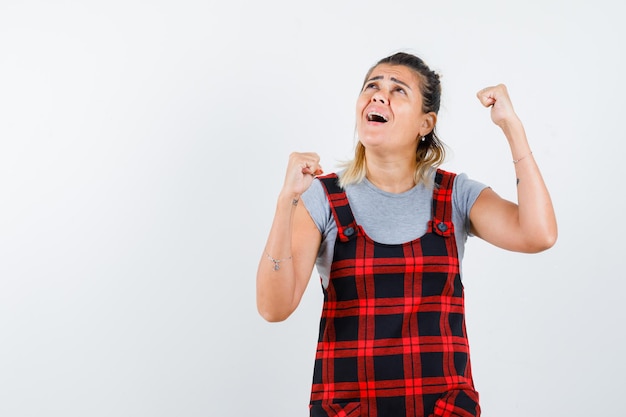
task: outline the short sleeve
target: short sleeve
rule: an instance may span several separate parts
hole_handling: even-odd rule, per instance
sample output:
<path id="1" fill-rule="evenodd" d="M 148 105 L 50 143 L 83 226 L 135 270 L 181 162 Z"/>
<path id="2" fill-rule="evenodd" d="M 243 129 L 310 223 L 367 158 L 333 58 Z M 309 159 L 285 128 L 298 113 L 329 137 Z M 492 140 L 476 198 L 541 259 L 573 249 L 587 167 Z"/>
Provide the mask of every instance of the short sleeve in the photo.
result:
<path id="1" fill-rule="evenodd" d="M 332 221 L 332 213 L 323 187 L 319 179 L 314 179 L 310 187 L 301 195 L 301 199 L 310 215 L 324 239 L 327 235 Z"/>
<path id="2" fill-rule="evenodd" d="M 471 236 L 470 227 L 470 221 L 469 214 L 476 200 L 482 191 L 489 186 L 475 180 L 469 179 L 467 175 L 463 173 L 456 175 L 453 191 L 453 204 L 455 213 L 457 218 L 461 219 L 466 235 Z"/>

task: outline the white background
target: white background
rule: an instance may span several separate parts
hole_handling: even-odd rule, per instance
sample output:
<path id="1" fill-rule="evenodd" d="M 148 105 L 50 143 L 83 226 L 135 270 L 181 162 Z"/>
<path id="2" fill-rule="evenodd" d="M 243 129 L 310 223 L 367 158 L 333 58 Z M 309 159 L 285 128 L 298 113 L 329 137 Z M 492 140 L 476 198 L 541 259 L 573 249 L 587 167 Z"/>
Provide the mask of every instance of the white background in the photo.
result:
<path id="1" fill-rule="evenodd" d="M 624 188 L 620 169 L 624 164 L 625 28 L 618 1 L 294 1 L 52 1 L 0 0 L 0 416 L 306 416 L 322 293 L 316 272 L 298 310 L 285 323 L 266 324 L 255 311 L 255 276 L 290 151 L 317 151 L 327 172 L 351 156 L 354 142 L 354 105 L 365 72 L 377 60 L 399 50 L 415 53 L 441 74 L 444 91 L 438 130 L 452 151 L 444 167 L 488 184 L 503 196 L 515 200 L 515 178 L 506 141 L 475 98 L 476 91 L 490 84 L 505 82 L 525 127 L 556 207 L 561 236 L 553 249 L 535 256 L 504 252 L 473 238 L 468 242 L 464 266 L 468 323 L 475 380 L 485 417 L 620 415 L 625 387 Z"/>

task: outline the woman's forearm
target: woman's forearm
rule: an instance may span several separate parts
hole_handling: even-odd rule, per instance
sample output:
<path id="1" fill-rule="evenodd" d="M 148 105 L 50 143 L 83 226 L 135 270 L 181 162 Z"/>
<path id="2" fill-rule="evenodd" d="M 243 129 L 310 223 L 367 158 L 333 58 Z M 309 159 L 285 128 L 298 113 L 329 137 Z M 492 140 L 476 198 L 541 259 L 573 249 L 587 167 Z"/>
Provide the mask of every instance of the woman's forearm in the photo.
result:
<path id="1" fill-rule="evenodd" d="M 548 249 L 555 243 L 557 236 L 557 227 L 556 218 L 550 195 L 528 143 L 524 128 L 519 119 L 515 118 L 511 122 L 503 123 L 501 127 L 509 143 L 516 174 L 519 226 L 524 234 L 538 250 Z"/>

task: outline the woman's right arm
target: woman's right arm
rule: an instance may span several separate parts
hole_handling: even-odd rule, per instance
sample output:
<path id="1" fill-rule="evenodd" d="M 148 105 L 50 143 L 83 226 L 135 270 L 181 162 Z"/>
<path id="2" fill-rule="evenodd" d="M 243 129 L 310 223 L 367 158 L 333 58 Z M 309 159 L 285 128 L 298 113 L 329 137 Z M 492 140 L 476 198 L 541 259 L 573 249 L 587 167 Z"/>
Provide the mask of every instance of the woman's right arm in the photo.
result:
<path id="1" fill-rule="evenodd" d="M 273 322 L 285 320 L 297 307 L 310 279 L 321 242 L 322 236 L 306 209 L 299 201 L 301 194 L 309 188 L 315 176 L 322 173 L 318 155 L 314 153 L 291 153 L 284 184 L 278 198 L 275 214 L 265 248 L 260 260 L 257 272 L 257 308 L 262 317 L 268 321 Z"/>

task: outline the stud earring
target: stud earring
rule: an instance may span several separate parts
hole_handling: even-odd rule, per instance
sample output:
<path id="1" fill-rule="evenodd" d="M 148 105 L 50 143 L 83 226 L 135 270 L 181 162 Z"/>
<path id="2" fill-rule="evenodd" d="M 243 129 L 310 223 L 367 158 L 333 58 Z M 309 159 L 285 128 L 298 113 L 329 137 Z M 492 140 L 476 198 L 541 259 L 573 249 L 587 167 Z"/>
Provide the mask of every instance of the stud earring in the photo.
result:
<path id="1" fill-rule="evenodd" d="M 423 136 L 421 139 L 422 142 L 426 141 L 426 136 Z"/>

